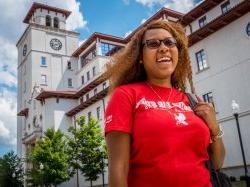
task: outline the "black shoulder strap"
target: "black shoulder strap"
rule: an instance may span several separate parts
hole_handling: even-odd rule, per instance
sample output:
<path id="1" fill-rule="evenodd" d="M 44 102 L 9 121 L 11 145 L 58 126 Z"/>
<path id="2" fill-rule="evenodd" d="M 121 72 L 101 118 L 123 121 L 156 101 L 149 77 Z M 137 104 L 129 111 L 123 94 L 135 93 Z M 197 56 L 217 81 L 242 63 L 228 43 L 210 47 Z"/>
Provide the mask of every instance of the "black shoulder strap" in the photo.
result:
<path id="1" fill-rule="evenodd" d="M 206 165 L 210 172 L 211 182 L 213 186 L 214 187 L 221 187 L 221 185 L 220 181 L 218 177 L 218 175 L 214 167 L 213 163 L 211 159 L 210 158 L 207 162 L 206 160 Z M 190 106 L 193 111 L 196 106 L 198 102 L 198 101 L 195 95 L 191 93 L 185 93 L 188 98 L 190 105 Z M 208 148 L 208 152 L 210 156 L 210 151 Z"/>
<path id="2" fill-rule="evenodd" d="M 196 106 L 198 102 L 198 101 L 195 96 L 194 94 L 190 93 L 185 93 L 189 100 L 190 106 L 193 111 Z"/>

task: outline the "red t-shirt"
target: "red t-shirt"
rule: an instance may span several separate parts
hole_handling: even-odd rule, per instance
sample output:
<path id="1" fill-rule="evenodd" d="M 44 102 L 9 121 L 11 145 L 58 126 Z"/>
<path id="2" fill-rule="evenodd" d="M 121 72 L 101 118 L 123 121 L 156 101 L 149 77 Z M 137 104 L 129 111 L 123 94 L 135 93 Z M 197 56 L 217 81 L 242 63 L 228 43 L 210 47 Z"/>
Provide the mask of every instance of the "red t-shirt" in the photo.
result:
<path id="1" fill-rule="evenodd" d="M 171 89 L 158 86 L 152 85 L 153 91 L 146 83 L 134 83 L 117 87 L 113 93 L 108 104 L 105 115 L 105 134 L 113 130 L 125 132 L 131 134 L 131 145 L 128 180 L 128 187 L 211 187 L 209 172 L 205 166 L 205 162 L 208 158 L 207 147 L 208 149 L 210 138 L 210 133 L 208 127 L 202 119 L 195 115 L 189 106 L 189 102 L 185 94 L 173 88 L 168 102 L 167 102 Z"/>

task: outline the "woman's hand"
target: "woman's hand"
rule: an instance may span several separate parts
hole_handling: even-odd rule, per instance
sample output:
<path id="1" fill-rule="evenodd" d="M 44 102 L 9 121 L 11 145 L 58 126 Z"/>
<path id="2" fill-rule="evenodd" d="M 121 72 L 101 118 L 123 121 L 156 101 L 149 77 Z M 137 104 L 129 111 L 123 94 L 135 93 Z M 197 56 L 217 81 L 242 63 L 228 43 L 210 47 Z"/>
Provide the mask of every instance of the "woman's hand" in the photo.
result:
<path id="1" fill-rule="evenodd" d="M 217 135 L 220 131 L 219 126 L 216 120 L 216 113 L 212 104 L 210 103 L 205 102 L 200 98 L 197 96 L 196 95 L 198 102 L 194 110 L 195 113 L 205 121 L 209 128 L 211 133 L 211 135 Z"/>

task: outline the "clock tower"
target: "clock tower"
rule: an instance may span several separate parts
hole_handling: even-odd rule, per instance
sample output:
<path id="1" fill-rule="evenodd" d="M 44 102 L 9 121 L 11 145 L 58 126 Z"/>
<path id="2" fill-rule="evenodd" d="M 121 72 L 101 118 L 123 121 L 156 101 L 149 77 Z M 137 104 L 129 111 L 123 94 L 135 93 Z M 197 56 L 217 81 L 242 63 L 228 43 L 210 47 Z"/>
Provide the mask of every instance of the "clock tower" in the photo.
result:
<path id="1" fill-rule="evenodd" d="M 75 75 L 77 70 L 77 60 L 71 55 L 78 47 L 79 37 L 79 33 L 67 30 L 66 29 L 66 21 L 72 12 L 66 10 L 38 3 L 33 3 L 23 21 L 28 26 L 16 44 L 18 51 L 18 101 L 17 138 L 17 152 L 19 156 L 24 158 L 27 149 L 34 141 L 38 137 L 42 134 L 43 129 L 50 128 L 43 125 L 51 123 L 45 119 L 45 116 L 51 117 L 46 114 L 45 108 L 42 103 L 36 100 L 36 96 L 43 90 L 58 91 L 72 91 L 76 90 L 76 79 Z"/>

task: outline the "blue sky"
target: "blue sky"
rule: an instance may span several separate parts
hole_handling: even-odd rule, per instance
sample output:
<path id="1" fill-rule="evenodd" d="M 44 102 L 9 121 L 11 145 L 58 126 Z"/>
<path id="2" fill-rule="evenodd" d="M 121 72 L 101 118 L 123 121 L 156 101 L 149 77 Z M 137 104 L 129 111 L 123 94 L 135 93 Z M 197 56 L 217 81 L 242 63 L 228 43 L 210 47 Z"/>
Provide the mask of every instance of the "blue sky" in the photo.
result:
<path id="1" fill-rule="evenodd" d="M 68 19 L 67 24 L 67 28 L 70 30 L 74 30 L 80 33 L 80 43 L 86 39 L 94 32 L 98 32 L 123 37 L 127 34 L 135 29 L 146 19 L 147 19 L 157 12 L 163 6 L 183 13 L 187 12 L 200 2 L 202 0 L 118 0 L 83 0 L 79 1 L 75 0 L 39 0 L 35 2 L 43 3 L 72 11 L 72 13 Z M 0 0 L 0 5 L 1 9 L 0 14 L 0 80 L 0 156 L 9 151 L 12 150 L 16 151 L 16 120 L 17 106 L 16 102 L 17 82 L 17 54 L 16 43 L 22 34 L 27 25 L 22 22 L 24 17 L 34 1 L 35 0 Z"/>

